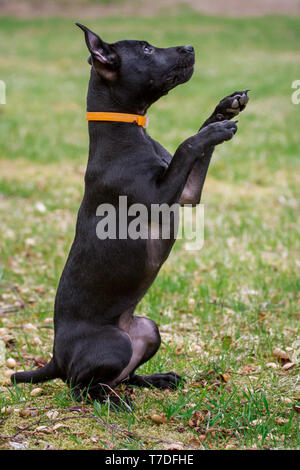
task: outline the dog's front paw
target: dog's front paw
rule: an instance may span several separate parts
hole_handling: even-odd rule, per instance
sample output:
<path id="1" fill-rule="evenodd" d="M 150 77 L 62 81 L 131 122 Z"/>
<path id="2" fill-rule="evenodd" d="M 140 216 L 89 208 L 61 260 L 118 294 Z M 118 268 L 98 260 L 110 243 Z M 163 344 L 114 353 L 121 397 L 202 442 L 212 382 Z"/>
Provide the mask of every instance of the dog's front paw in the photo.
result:
<path id="1" fill-rule="evenodd" d="M 224 142 L 232 139 L 237 130 L 237 121 L 233 121 L 225 120 L 224 121 L 212 123 L 208 125 L 199 132 L 197 136 L 200 136 L 204 146 L 204 148 L 209 148 L 215 146 Z"/>
<path id="2" fill-rule="evenodd" d="M 214 112 L 217 121 L 229 120 L 238 115 L 242 111 L 244 110 L 249 100 L 248 93 L 251 90 L 246 90 L 235 92 L 228 96 L 222 99 L 216 108 Z"/>

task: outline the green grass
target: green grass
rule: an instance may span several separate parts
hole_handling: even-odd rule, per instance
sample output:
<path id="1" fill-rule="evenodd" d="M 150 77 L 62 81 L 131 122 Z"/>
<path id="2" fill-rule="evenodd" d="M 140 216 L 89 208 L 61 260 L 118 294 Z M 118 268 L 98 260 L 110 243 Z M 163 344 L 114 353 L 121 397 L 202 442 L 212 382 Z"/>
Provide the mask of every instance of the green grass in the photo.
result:
<path id="1" fill-rule="evenodd" d="M 32 385 L 7 386 L 6 367 L 1 368 L 0 408 L 11 406 L 14 412 L 0 416 L 0 446 L 7 449 L 11 440 L 32 449 L 52 446 L 59 448 L 170 448 L 176 443 L 203 448 L 300 448 L 299 417 L 299 361 L 288 371 L 272 352 L 277 346 L 295 357 L 295 341 L 299 336 L 299 143 L 300 107 L 291 103 L 291 83 L 299 77 L 300 18 L 269 17 L 256 19 L 207 18 L 191 12 L 178 17 L 158 18 L 106 18 L 85 22 L 108 41 L 130 38 L 145 39 L 158 46 L 194 44 L 198 64 L 191 82 L 174 90 L 151 108 L 149 133 L 173 152 L 181 141 L 195 132 L 221 98 L 236 90 L 250 88 L 251 100 L 246 111 L 239 118 L 239 132 L 232 141 L 216 149 L 202 197 L 205 207 L 205 245 L 197 254 L 184 251 L 183 241 L 178 242 L 156 281 L 139 306 L 138 313 L 147 315 L 160 324 L 163 344 L 158 354 L 140 369 L 145 373 L 172 370 L 183 373 L 188 381 L 176 392 L 167 394 L 156 390 L 118 390 L 118 393 L 133 393 L 135 414 L 112 413 L 108 406 L 82 405 L 77 411 L 67 388 L 60 380 L 42 385 L 43 395 L 31 397 Z M 53 332 L 51 321 L 55 291 L 74 233 L 76 214 L 83 194 L 83 174 L 87 159 L 88 139 L 85 118 L 85 98 L 89 73 L 83 36 L 71 21 L 60 19 L 19 20 L 0 18 L 0 77 L 7 85 L 7 105 L 0 105 L 0 209 L 1 213 L 0 264 L 0 324 L 2 339 L 6 340 L 6 356 L 16 359 L 18 369 L 35 367 L 34 358 L 50 358 Z M 152 414 L 164 415 L 166 423 L 157 424 L 149 418 Z M 33 416 L 20 417 L 22 408 L 31 409 Z M 55 409 L 59 413 L 53 420 L 47 414 Z M 57 423 L 67 427 L 54 428 Z"/>

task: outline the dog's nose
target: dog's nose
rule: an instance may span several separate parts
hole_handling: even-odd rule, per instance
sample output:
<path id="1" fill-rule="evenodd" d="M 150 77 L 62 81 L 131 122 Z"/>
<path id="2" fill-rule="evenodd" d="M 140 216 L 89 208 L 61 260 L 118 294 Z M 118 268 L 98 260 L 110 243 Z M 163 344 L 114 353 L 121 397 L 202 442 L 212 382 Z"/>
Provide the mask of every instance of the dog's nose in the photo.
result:
<path id="1" fill-rule="evenodd" d="M 187 46 L 182 46 L 178 48 L 178 51 L 184 53 L 194 53 L 194 49 L 193 46 L 189 45 L 185 45 Z"/>

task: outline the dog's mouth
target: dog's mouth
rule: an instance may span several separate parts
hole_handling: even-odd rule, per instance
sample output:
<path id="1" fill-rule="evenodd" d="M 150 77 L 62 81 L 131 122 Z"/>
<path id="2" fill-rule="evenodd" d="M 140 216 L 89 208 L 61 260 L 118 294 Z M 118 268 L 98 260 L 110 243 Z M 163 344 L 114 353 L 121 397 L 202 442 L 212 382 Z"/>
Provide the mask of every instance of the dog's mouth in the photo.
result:
<path id="1" fill-rule="evenodd" d="M 167 73 L 165 81 L 165 89 L 168 91 L 178 85 L 184 83 L 190 79 L 193 73 L 194 68 L 194 64 L 195 60 L 193 55 L 189 60 L 183 61 L 180 62 Z"/>

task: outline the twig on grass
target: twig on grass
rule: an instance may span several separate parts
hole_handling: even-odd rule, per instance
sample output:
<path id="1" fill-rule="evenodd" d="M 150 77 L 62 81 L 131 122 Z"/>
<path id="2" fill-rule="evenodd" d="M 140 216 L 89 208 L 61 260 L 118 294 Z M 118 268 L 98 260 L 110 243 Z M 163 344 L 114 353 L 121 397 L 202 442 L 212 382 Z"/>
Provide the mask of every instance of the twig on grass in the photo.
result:
<path id="1" fill-rule="evenodd" d="M 133 409 L 116 393 L 109 385 L 101 383 L 98 384 L 104 387 L 107 387 L 115 396 L 119 398 L 119 399 L 125 406 L 130 412 L 131 413 L 133 413 Z"/>
<path id="2" fill-rule="evenodd" d="M 141 440 L 147 440 L 156 441 L 156 442 L 170 445 L 175 444 L 180 445 L 186 448 L 196 448 L 195 446 L 188 444 L 166 440 L 158 437 L 146 435 L 140 435 L 134 432 L 126 430 L 115 424 L 109 424 L 103 419 L 99 417 L 89 413 L 83 413 L 85 414 L 74 416 L 75 415 L 59 418 L 51 421 L 51 425 L 54 425 L 60 422 L 69 420 L 80 419 L 85 419 L 90 418 L 101 424 L 107 431 L 121 439 L 125 439 L 138 445 L 142 449 L 145 447 L 141 443 L 137 441 Z M 14 439 L 19 435 L 24 432 L 30 431 L 31 429 L 50 422 L 47 420 L 41 417 L 40 419 L 31 424 L 24 428 L 20 429 L 13 435 L 8 435 L 0 434 L 0 439 L 6 440 L 10 440 Z M 203 450 L 204 448 L 203 444 L 202 446 Z M 33 433 L 35 432 L 33 429 Z"/>
<path id="3" fill-rule="evenodd" d="M 23 303 L 22 305 L 9 305 L 1 308 L 0 311 L 0 315 L 6 315 L 10 313 L 14 313 L 24 308 L 24 307 Z"/>

